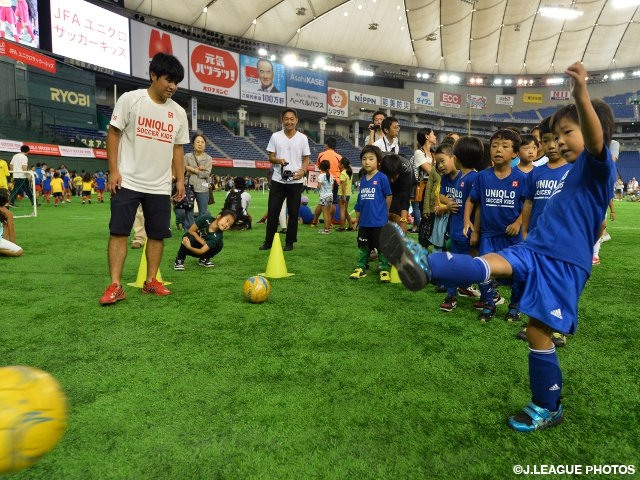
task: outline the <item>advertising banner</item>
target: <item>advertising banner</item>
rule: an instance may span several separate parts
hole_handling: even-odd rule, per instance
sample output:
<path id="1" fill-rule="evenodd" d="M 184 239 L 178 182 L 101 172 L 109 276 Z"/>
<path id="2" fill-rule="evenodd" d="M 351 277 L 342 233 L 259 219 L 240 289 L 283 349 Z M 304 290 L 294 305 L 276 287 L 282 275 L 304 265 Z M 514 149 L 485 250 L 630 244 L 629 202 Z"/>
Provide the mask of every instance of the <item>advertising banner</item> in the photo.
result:
<path id="1" fill-rule="evenodd" d="M 444 92 L 440 92 L 440 106 L 450 108 L 454 108 L 461 109 L 462 98 L 461 94 L 456 93 Z"/>
<path id="2" fill-rule="evenodd" d="M 566 90 L 558 91 L 553 89 L 550 93 L 550 98 L 551 100 L 562 101 L 569 101 L 570 99 L 570 91 Z"/>
<path id="3" fill-rule="evenodd" d="M 0 37 L 0 56 L 5 56 L 50 73 L 56 73 L 56 61 L 51 58 L 14 43 L 5 40 Z"/>
<path id="4" fill-rule="evenodd" d="M 394 99 L 385 97 L 381 97 L 381 107 L 388 108 L 398 110 L 402 110 L 409 111 L 412 104 L 408 101 Z"/>
<path id="5" fill-rule="evenodd" d="M 414 88 L 413 102 L 417 105 L 428 107 L 435 107 L 435 96 L 433 92 L 415 89 Z"/>
<path id="6" fill-rule="evenodd" d="M 497 105 L 502 105 L 513 106 L 515 97 L 512 95 L 496 95 L 496 99 L 495 101 Z"/>
<path id="7" fill-rule="evenodd" d="M 342 117 L 348 117 L 348 112 L 349 102 L 348 91 L 342 89 L 334 88 L 329 88 L 327 98 L 328 96 L 328 109 L 327 113 L 331 116 Z"/>
<path id="8" fill-rule="evenodd" d="M 216 95 L 239 99 L 240 92 L 239 69 L 239 54 L 196 42 L 189 41 L 190 58 L 189 63 L 189 85 L 191 90 Z"/>
<path id="9" fill-rule="evenodd" d="M 178 35 L 172 34 L 146 24 L 132 21 L 131 24 L 131 42 L 132 76 L 149 80 L 148 68 L 150 61 L 157 53 L 161 52 L 173 55 L 180 61 L 185 69 L 185 78 L 179 86 L 184 89 L 188 89 L 189 52 L 188 47 L 188 40 Z"/>
<path id="10" fill-rule="evenodd" d="M 377 106 L 381 104 L 381 98 L 378 96 L 371 95 L 359 92 L 349 91 L 349 97 L 350 101 L 370 105 Z"/>
<path id="11" fill-rule="evenodd" d="M 129 25 L 129 20 L 125 17 L 82 0 L 50 0 L 51 22 L 51 37 L 52 53 L 75 59 L 126 74 L 130 74 Z"/>
<path id="12" fill-rule="evenodd" d="M 524 93 L 523 98 L 523 102 L 526 103 L 534 103 L 539 104 L 543 103 L 543 94 Z"/>
<path id="13" fill-rule="evenodd" d="M 471 109 L 487 109 L 487 97 L 477 95 L 467 94 L 467 103 Z"/>
<path id="14" fill-rule="evenodd" d="M 327 111 L 327 73 L 323 71 L 306 71 L 287 69 L 287 106 L 295 109 L 326 113 Z"/>
<path id="15" fill-rule="evenodd" d="M 249 56 L 241 55 L 240 60 L 241 67 L 240 79 L 241 99 L 243 100 L 279 106 L 284 106 L 286 102 L 286 75 L 284 65 L 267 60 Z"/>

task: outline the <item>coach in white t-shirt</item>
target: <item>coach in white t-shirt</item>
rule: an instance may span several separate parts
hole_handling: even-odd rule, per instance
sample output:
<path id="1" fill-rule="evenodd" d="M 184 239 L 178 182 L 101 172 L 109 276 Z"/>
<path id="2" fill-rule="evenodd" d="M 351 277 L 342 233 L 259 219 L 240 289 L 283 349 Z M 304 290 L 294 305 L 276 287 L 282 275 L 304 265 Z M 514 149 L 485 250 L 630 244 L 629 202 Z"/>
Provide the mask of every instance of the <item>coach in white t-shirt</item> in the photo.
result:
<path id="1" fill-rule="evenodd" d="M 298 219 L 303 183 L 308 167 L 310 151 L 308 140 L 305 135 L 297 131 L 298 116 L 295 110 L 288 108 L 282 113 L 283 130 L 273 133 L 266 149 L 269 153 L 269 160 L 274 166 L 271 180 L 268 203 L 268 216 L 265 240 L 259 250 L 270 250 L 278 225 L 278 217 L 285 199 L 289 215 L 284 250 L 293 250 L 293 244 L 297 241 Z"/>
<path id="2" fill-rule="evenodd" d="M 156 278 L 163 251 L 163 239 L 170 237 L 172 172 L 176 179 L 177 192 L 174 198 L 178 201 L 184 197 L 184 184 L 183 145 L 189 142 L 188 122 L 185 110 L 171 99 L 184 75 L 184 68 L 176 57 L 158 52 L 149 64 L 151 87 L 125 93 L 118 100 L 113 112 L 107 136 L 107 153 L 109 168 L 108 189 L 111 193 L 111 217 L 109 225 L 110 233 L 108 252 L 111 283 L 99 301 L 103 306 L 125 299 L 125 293 L 121 285 L 121 277 L 127 252 L 127 240 L 132 228 L 138 206 L 142 206 L 147 237 L 146 254 L 147 270 L 142 292 L 162 296 L 172 293 Z"/>
<path id="3" fill-rule="evenodd" d="M 21 145 L 20 153 L 14 155 L 10 163 L 10 170 L 13 171 L 13 175 L 14 185 L 9 198 L 9 205 L 14 207 L 15 198 L 20 194 L 28 197 L 33 205 L 34 201 L 33 194 L 29 179 L 29 175 L 26 173 L 28 170 L 28 154 L 30 150 L 29 146 L 25 145 Z"/>

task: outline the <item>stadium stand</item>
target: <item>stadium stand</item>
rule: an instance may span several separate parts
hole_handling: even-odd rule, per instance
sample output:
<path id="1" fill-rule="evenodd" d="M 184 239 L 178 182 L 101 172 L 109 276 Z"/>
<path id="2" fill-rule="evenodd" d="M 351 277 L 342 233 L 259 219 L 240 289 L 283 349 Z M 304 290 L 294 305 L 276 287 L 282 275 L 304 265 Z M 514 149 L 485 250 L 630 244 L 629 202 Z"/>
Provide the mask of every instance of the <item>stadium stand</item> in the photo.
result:
<path id="1" fill-rule="evenodd" d="M 617 170 L 625 184 L 633 177 L 637 179 L 640 178 L 640 152 L 636 151 L 621 151 L 617 162 L 616 163 Z"/>

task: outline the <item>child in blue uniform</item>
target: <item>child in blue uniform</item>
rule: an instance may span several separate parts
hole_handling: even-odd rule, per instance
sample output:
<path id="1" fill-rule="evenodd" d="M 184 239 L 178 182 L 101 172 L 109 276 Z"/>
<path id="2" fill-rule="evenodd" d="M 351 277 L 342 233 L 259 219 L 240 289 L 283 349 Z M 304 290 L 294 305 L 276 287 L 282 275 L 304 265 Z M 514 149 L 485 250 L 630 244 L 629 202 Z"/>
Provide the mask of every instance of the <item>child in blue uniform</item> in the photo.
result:
<path id="1" fill-rule="evenodd" d="M 366 270 L 368 266 L 371 251 L 378 247 L 381 228 L 386 225 L 392 198 L 391 188 L 388 177 L 384 174 L 378 171 L 382 158 L 382 152 L 377 146 L 367 145 L 362 150 L 360 156 L 362 164 L 361 172 L 365 173 L 361 177 L 358 195 L 355 207 L 356 215 L 355 221 L 358 226 L 358 244 L 359 254 L 356 268 L 349 278 L 357 280 L 366 277 Z M 388 260 L 384 255 L 379 254 L 378 259 L 380 271 L 380 282 L 385 283 L 390 283 Z"/>
<path id="2" fill-rule="evenodd" d="M 459 173 L 455 178 L 455 182 L 450 188 L 443 177 L 442 188 L 446 190 L 450 189 L 450 197 L 454 199 L 456 208 L 451 210 L 449 223 L 450 251 L 453 253 L 470 254 L 471 250 L 470 239 L 463 233 L 464 227 L 464 208 L 478 173 L 476 169 L 481 163 L 484 157 L 484 147 L 482 141 L 475 137 L 467 136 L 459 139 L 454 145 L 453 152 L 456 164 L 460 168 Z M 440 307 L 441 311 L 449 312 L 457 307 L 457 288 L 449 286 L 447 290 L 447 295 Z M 468 285 L 464 285 L 463 288 L 468 292 Z"/>
<path id="3" fill-rule="evenodd" d="M 520 136 L 512 130 L 504 129 L 494 133 L 490 140 L 490 152 L 493 168 L 479 172 L 465 205 L 465 221 L 464 234 L 473 231 L 479 234 L 479 254 L 483 255 L 499 251 L 521 241 L 521 211 L 524 201 L 524 193 L 526 176 L 519 169 L 511 167 L 511 162 L 517 155 L 520 145 Z M 480 321 L 484 323 L 491 321 L 496 313 L 496 305 L 505 302 L 492 286 L 492 280 L 480 282 L 481 300 L 475 307 L 482 311 L 479 316 Z M 517 306 L 520 295 L 518 284 L 514 282 L 512 286 L 512 296 L 506 321 L 517 321 L 519 317 Z M 469 216 L 474 206 L 479 208 L 474 227 Z M 475 244 L 475 237 L 471 239 L 471 245 Z"/>
<path id="4" fill-rule="evenodd" d="M 529 347 L 529 375 L 532 398 L 520 413 L 509 418 L 508 425 L 516 431 L 527 432 L 547 428 L 563 422 L 564 412 L 560 399 L 562 391 L 562 376 L 551 332 L 574 333 L 577 326 L 578 300 L 591 271 L 592 247 L 599 236 L 601 224 L 612 196 L 616 172 L 608 146 L 613 131 L 614 119 L 610 107 L 601 101 L 590 99 L 586 83 L 587 73 L 579 61 L 566 70 L 572 81 L 571 91 L 576 104 L 563 107 L 552 116 L 551 127 L 556 136 L 559 152 L 573 167 L 557 186 L 543 211 L 523 242 L 500 251 L 475 258 L 466 255 L 436 254 L 429 256 L 423 248 L 407 239 L 390 223 L 383 228 L 380 245 L 382 251 L 397 268 L 402 281 L 410 290 L 420 290 L 429 280 L 450 285 L 506 277 L 524 284 L 520 307 L 529 317 L 527 336 Z"/>
<path id="5" fill-rule="evenodd" d="M 538 219 L 553 194 L 558 192 L 557 187 L 563 181 L 573 164 L 568 162 L 560 155 L 555 138 L 555 133 L 550 130 L 551 117 L 547 117 L 540 124 L 541 144 L 548 162 L 538 167 L 535 167 L 527 177 L 527 184 L 525 194 L 525 201 L 522 214 L 522 231 L 523 239 L 527 237 L 529 231 L 536 227 Z M 566 345 L 566 336 L 558 332 L 553 332 L 552 341 L 557 348 Z M 526 325 L 515 337 L 526 341 Z"/>

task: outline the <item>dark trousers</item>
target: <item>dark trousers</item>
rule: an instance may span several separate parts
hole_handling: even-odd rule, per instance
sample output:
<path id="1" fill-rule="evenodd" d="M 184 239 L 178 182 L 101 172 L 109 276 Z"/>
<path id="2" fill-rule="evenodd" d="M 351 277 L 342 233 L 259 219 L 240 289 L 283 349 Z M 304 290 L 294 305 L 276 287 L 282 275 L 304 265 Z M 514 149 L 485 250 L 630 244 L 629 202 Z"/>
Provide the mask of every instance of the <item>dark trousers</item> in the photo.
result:
<path id="1" fill-rule="evenodd" d="M 9 203 L 13 204 L 18 194 L 22 194 L 28 197 L 33 205 L 34 201 L 30 183 L 28 178 L 14 178 L 14 186 L 9 199 Z"/>
<path id="2" fill-rule="evenodd" d="M 221 251 L 223 247 L 223 242 L 221 241 L 203 254 L 199 256 L 189 250 L 183 245 L 181 245 L 176 257 L 177 261 L 178 260 L 184 261 L 187 256 L 197 257 L 202 260 L 209 260 Z M 185 237 L 189 238 L 191 246 L 194 248 L 200 248 L 203 246 L 191 235 L 186 233 Z"/>
<path id="3" fill-rule="evenodd" d="M 283 183 L 272 181 L 270 185 L 268 204 L 268 216 L 265 241 L 265 245 L 271 245 L 279 224 L 278 218 L 285 199 L 288 212 L 288 220 L 285 244 L 294 244 L 297 240 L 298 222 L 302 191 L 305 186 L 301 183 Z"/>

